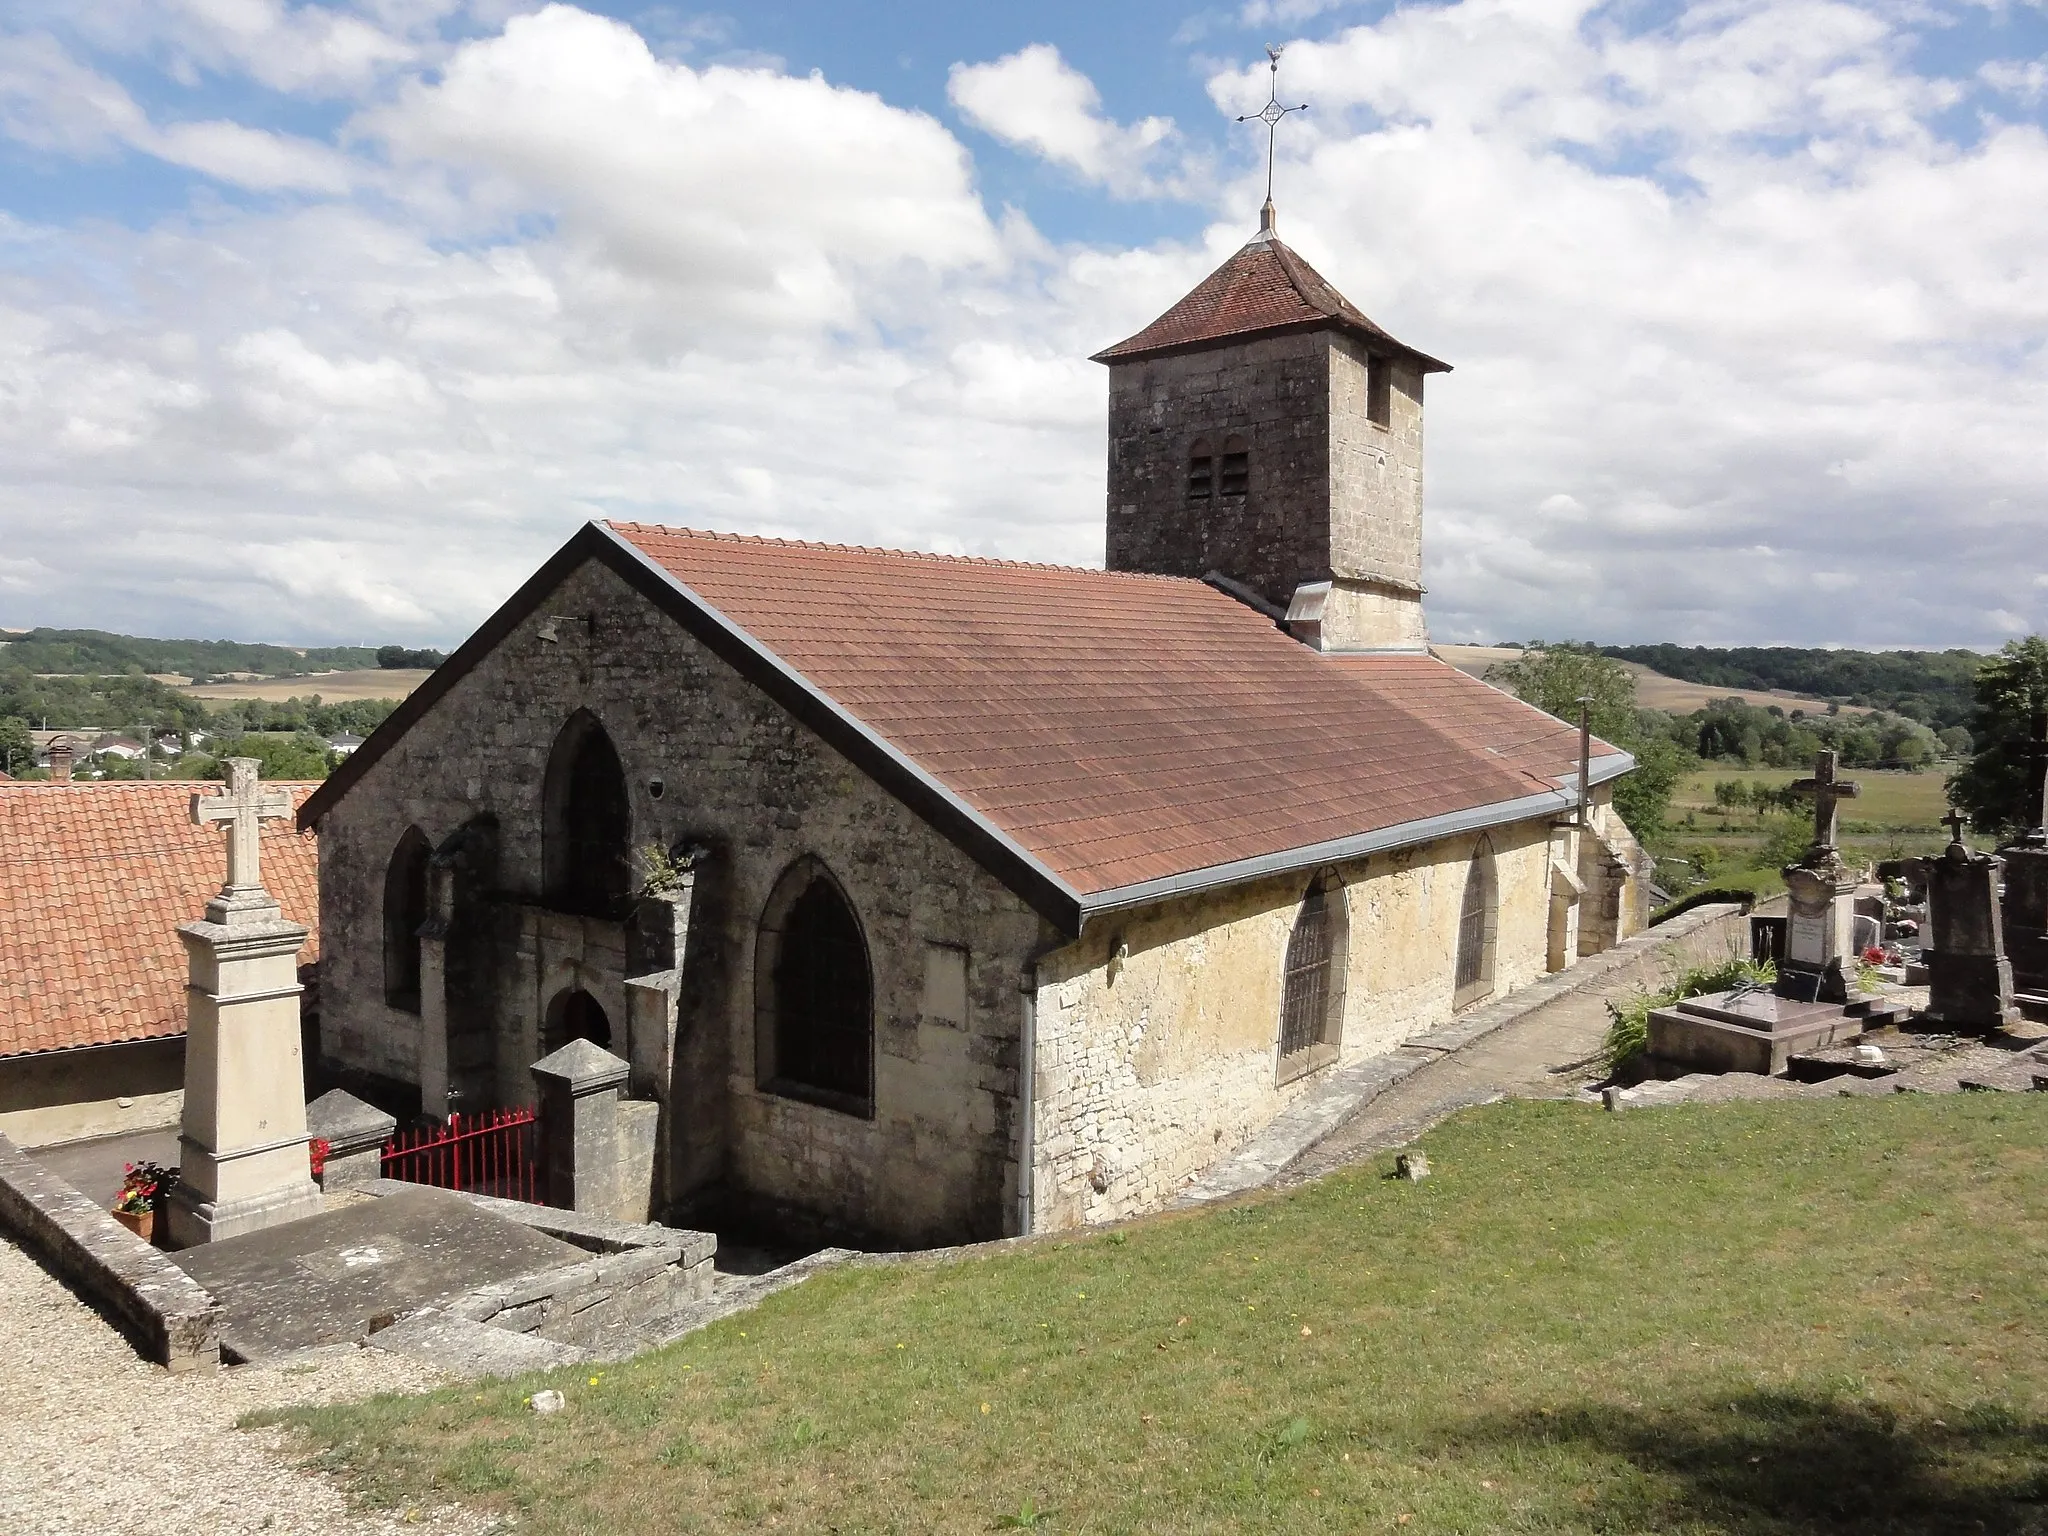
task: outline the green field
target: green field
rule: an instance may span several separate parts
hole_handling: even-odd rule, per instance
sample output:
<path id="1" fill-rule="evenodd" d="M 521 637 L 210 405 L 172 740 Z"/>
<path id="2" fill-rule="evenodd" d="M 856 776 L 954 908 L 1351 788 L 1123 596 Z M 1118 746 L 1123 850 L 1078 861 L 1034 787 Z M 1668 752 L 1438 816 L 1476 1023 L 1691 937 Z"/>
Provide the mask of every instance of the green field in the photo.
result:
<path id="1" fill-rule="evenodd" d="M 1436 1176 L 1411 1185 L 1370 1166 L 1233 1208 L 1152 1219 L 1117 1231 L 951 1259 L 831 1271 L 670 1348 L 620 1364 L 286 1414 L 308 1456 L 398 1511 L 456 1501 L 513 1517 L 520 1532 L 950 1532 L 1019 1527 L 1114 1532 L 1916 1533 L 2041 1531 L 2048 1511 L 2048 1333 L 2039 1326 L 2048 1252 L 2048 1095 L 1989 1094 L 1686 1107 L 1616 1116 L 1569 1102 L 1511 1102 L 1458 1116 L 1425 1139 Z M 543 1419 L 523 1404 L 542 1385 L 565 1391 L 567 1409 Z"/>

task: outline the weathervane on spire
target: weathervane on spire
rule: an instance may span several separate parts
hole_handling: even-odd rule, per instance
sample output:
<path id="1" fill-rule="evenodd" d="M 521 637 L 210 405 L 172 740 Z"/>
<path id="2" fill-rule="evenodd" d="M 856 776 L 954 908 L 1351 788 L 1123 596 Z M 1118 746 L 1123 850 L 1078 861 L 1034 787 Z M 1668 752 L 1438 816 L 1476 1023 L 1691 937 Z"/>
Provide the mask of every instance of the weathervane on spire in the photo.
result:
<path id="1" fill-rule="evenodd" d="M 1275 232 L 1276 212 L 1272 194 L 1274 173 L 1275 143 L 1279 123 L 1289 114 L 1308 111 L 1308 104 L 1288 106 L 1277 101 L 1277 73 L 1283 46 L 1268 45 L 1270 80 L 1268 101 L 1259 112 L 1238 116 L 1236 122 L 1261 121 L 1268 127 L 1268 170 L 1266 194 L 1260 217 L 1260 234 L 1271 235 Z"/>

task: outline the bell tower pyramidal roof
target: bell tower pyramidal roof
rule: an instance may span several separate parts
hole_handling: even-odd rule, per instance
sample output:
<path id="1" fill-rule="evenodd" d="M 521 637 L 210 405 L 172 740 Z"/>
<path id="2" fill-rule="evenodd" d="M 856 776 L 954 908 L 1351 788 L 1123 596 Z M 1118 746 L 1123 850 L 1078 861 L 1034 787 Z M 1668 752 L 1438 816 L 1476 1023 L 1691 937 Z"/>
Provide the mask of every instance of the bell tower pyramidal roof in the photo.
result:
<path id="1" fill-rule="evenodd" d="M 1326 329 L 1341 330 L 1359 338 L 1371 351 L 1406 358 L 1424 372 L 1450 372 L 1450 365 L 1405 345 L 1365 315 L 1276 235 L 1270 202 L 1263 211 L 1260 232 L 1168 310 L 1136 334 L 1094 355 L 1092 360 L 1107 364 L 1162 354 L 1247 341 L 1259 335 Z"/>

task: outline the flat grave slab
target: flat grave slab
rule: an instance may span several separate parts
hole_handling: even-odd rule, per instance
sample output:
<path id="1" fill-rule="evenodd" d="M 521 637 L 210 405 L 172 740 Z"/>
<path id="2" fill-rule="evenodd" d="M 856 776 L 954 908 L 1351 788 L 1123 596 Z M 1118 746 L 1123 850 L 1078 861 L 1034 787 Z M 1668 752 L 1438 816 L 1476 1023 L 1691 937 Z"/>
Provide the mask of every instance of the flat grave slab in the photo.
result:
<path id="1" fill-rule="evenodd" d="M 369 1331 L 371 1322 L 448 1301 L 483 1285 L 587 1259 L 586 1251 L 480 1208 L 455 1195 L 424 1186 L 356 1203 L 304 1220 L 172 1253 L 170 1260 L 210 1291 L 223 1308 L 222 1346 L 245 1361 L 265 1360 L 305 1348 L 357 1340 Z"/>
<path id="2" fill-rule="evenodd" d="M 1765 991 L 1712 993 L 1652 1011 L 1648 1020 L 1648 1050 L 1661 1075 L 1674 1077 L 1697 1071 L 1783 1075 L 1794 1055 L 1803 1055 L 1862 1035 L 1866 1022 L 1837 1005 L 1784 998 Z"/>

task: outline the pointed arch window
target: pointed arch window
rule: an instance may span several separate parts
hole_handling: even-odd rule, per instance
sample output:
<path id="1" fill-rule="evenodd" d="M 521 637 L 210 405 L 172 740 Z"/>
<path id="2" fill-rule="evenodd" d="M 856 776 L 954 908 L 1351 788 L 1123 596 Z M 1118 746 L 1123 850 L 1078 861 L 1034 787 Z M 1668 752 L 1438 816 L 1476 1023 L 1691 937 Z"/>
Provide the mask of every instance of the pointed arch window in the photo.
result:
<path id="1" fill-rule="evenodd" d="M 1348 926 L 1342 884 L 1327 874 L 1312 882 L 1302 899 L 1290 931 L 1283 967 L 1278 1076 L 1283 1083 L 1335 1060 L 1339 1054 L 1344 1003 Z"/>
<path id="2" fill-rule="evenodd" d="M 387 1002 L 393 1007 L 413 1014 L 421 1010 L 421 954 L 419 933 L 428 916 L 428 876 L 432 850 L 424 833 L 415 825 L 401 835 L 387 866 L 383 900 L 384 952 L 384 989 Z"/>
<path id="3" fill-rule="evenodd" d="M 1491 995 L 1494 989 L 1494 967 L 1498 914 L 1498 889 L 1494 855 L 1490 839 L 1482 836 L 1468 865 L 1460 908 L 1454 984 L 1454 1008 L 1462 1008 Z"/>
<path id="4" fill-rule="evenodd" d="M 757 1079 L 762 1089 L 866 1117 L 874 1115 L 874 1007 L 871 965 L 859 921 L 843 890 L 818 860 L 806 858 L 785 873 L 763 914 L 756 950 Z"/>
<path id="5" fill-rule="evenodd" d="M 631 891 L 631 813 L 622 763 L 607 733 L 591 712 L 582 709 L 565 724 L 551 753 L 543 796 L 543 884 L 547 904 L 561 911 L 608 917 L 620 914 Z"/>

